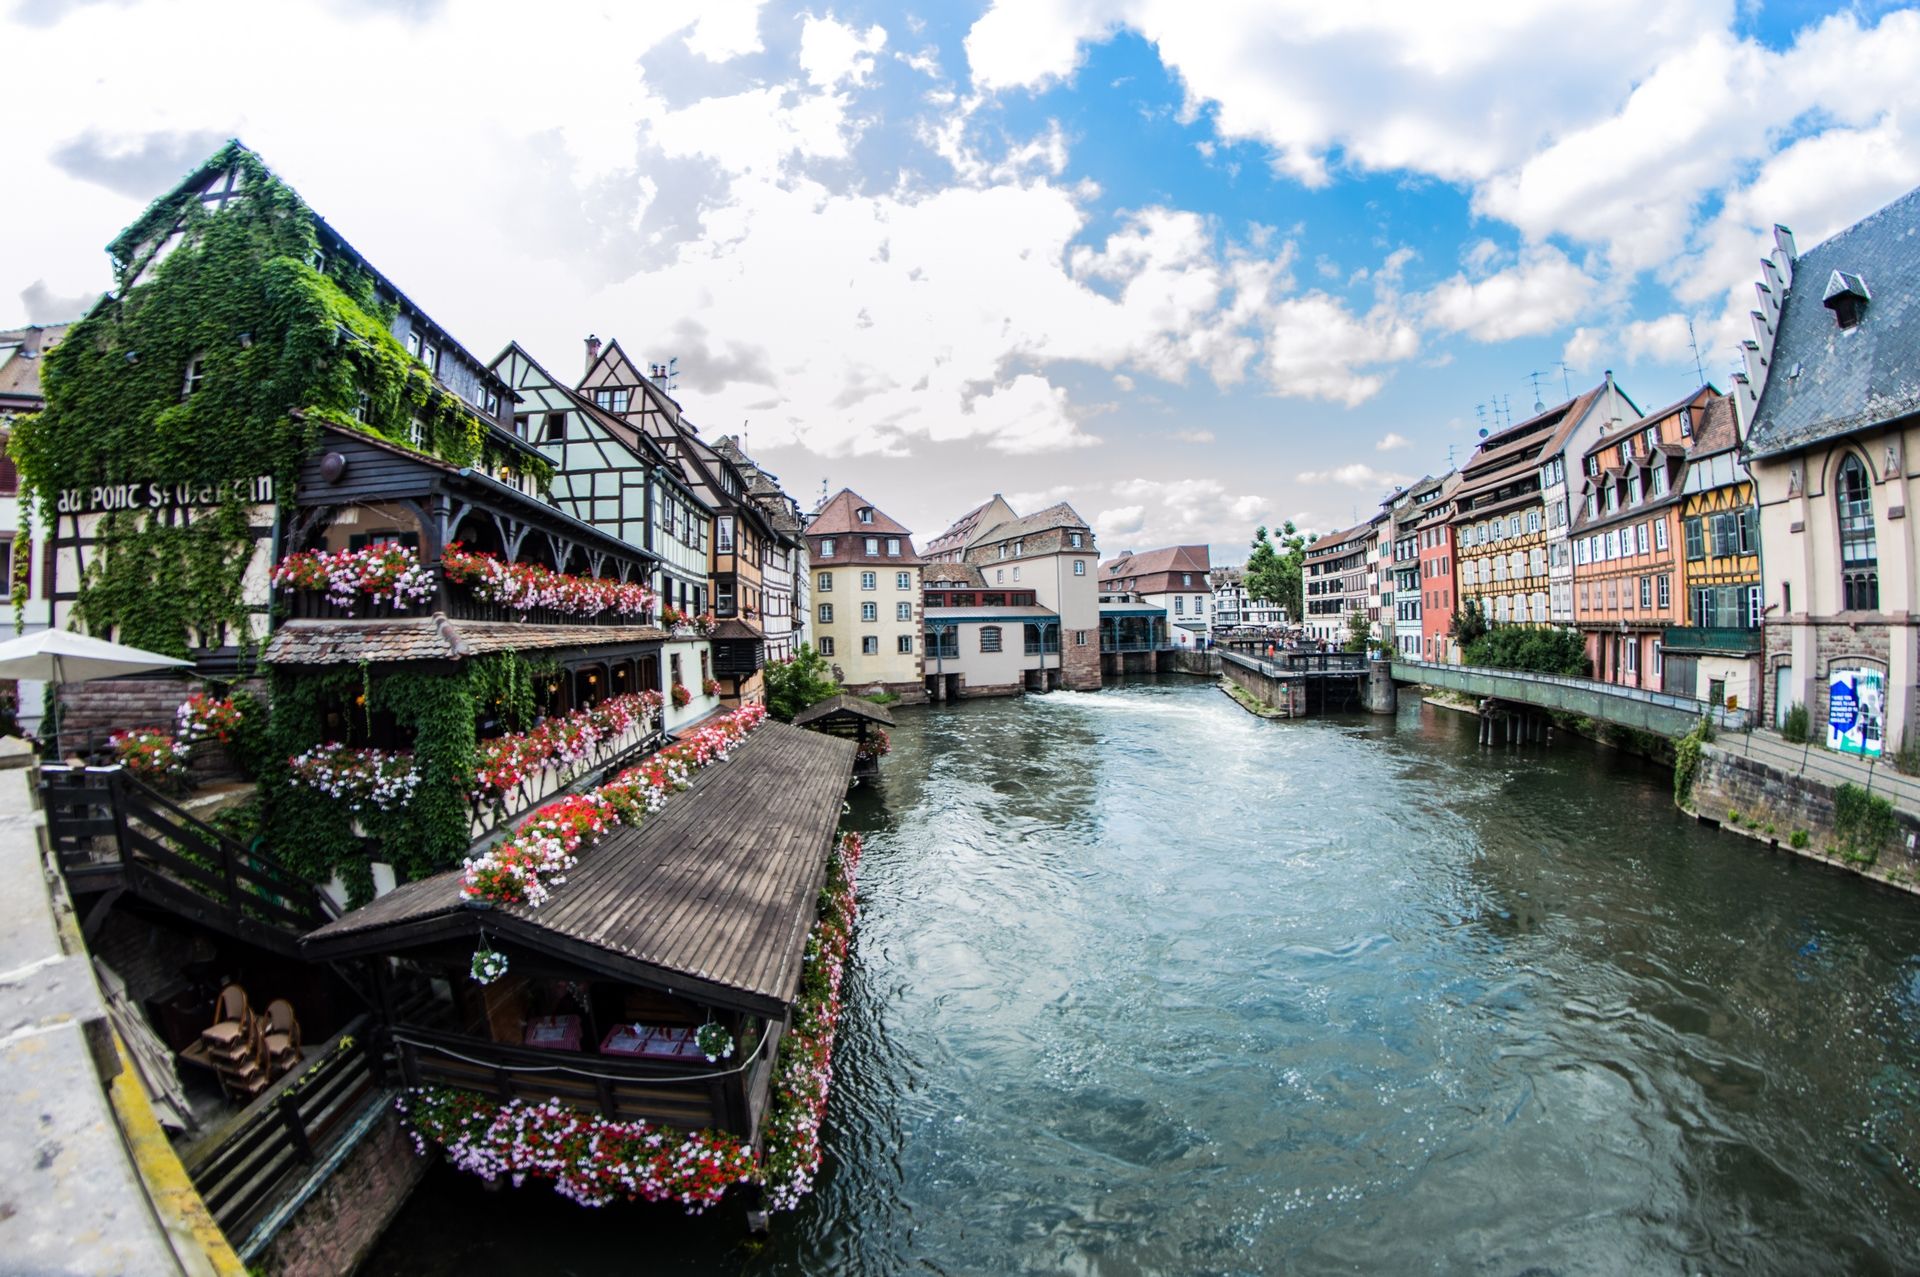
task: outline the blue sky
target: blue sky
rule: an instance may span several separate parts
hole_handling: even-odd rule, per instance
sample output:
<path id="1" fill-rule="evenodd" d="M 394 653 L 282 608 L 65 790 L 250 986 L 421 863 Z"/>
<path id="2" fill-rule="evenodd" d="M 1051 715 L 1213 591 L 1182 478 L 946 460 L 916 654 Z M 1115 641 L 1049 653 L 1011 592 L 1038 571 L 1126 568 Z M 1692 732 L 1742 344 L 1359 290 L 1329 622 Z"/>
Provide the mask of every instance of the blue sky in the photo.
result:
<path id="1" fill-rule="evenodd" d="M 17 101 L 50 104 L 14 142 L 14 199 L 0 209 L 0 296 L 19 299 L 10 321 L 62 319 L 108 283 L 102 246 L 180 173 L 230 134 L 246 139 L 364 252 L 484 357 L 516 338 L 558 371 L 574 367 L 587 332 L 615 338 L 641 359 L 680 357 L 682 403 L 709 434 L 737 431 L 800 498 L 851 485 L 926 537 L 995 490 L 1024 507 L 1067 498 L 1094 522 L 1104 551 L 1201 540 L 1236 560 L 1254 524 L 1291 518 L 1326 531 L 1369 513 L 1393 485 L 1465 458 L 1481 425 L 1530 414 L 1536 390 L 1549 406 L 1610 370 L 1643 409 L 1675 400 L 1705 375 L 1726 389 L 1771 224 L 1785 221 L 1807 246 L 1920 183 L 1920 12 L 1893 6 L 1620 0 L 1604 9 L 1536 0 L 1444 6 L 1400 0 L 1341 7 L 1294 0 L 1025 0 L 929 6 L 714 0 L 664 19 L 658 6 L 455 0 L 204 0 L 188 9 L 151 0 L 0 0 Z"/>

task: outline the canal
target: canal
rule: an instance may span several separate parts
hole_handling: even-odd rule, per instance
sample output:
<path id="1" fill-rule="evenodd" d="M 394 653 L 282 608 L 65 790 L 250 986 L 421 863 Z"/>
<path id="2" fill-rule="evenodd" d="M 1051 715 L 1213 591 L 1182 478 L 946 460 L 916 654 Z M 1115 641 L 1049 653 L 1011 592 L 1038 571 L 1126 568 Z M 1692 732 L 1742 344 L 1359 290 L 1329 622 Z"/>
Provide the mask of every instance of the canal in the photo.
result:
<path id="1" fill-rule="evenodd" d="M 853 819 L 869 832 L 858 939 L 819 1192 L 763 1245 L 745 1244 L 737 1209 L 691 1218 L 650 1205 L 583 1212 L 539 1185 L 490 1195 L 459 1173 L 436 1169 L 381 1243 L 374 1274 L 609 1273 L 1191 1273 L 1483 1271 L 1499 1273 L 1912 1272 L 1920 1237 L 1920 902 L 1699 827 L 1674 812 L 1666 771 L 1576 740 L 1515 752 L 1478 749 L 1469 718 L 1406 701 L 1397 720 L 1257 721 L 1199 680 L 1171 679 L 1081 694 L 903 712 L 881 786 L 855 796 Z"/>

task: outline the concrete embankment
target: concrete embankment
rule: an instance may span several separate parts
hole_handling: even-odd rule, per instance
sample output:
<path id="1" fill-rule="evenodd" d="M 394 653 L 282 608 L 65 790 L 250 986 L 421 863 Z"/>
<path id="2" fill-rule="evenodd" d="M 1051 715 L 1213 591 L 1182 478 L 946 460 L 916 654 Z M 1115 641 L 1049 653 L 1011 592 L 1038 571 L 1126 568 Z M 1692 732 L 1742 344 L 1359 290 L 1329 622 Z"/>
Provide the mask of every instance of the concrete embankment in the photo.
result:
<path id="1" fill-rule="evenodd" d="M 1775 759 L 1742 755 L 1735 746 L 1707 744 L 1702 751 L 1690 792 L 1682 809 L 1725 832 L 1743 835 L 1794 854 L 1871 878 L 1910 893 L 1920 894 L 1920 815 L 1897 804 L 1892 813 L 1894 832 L 1883 847 L 1850 849 L 1837 826 L 1835 796 L 1840 784 L 1782 770 Z"/>
<path id="2" fill-rule="evenodd" d="M 0 1264 L 6 1271 L 117 1274 L 239 1274 L 245 1270 L 208 1215 L 153 1116 L 137 1074 L 127 1068 L 63 884 L 42 857 L 30 770 L 0 772 L 0 1073 L 7 1081 L 0 1103 Z"/>

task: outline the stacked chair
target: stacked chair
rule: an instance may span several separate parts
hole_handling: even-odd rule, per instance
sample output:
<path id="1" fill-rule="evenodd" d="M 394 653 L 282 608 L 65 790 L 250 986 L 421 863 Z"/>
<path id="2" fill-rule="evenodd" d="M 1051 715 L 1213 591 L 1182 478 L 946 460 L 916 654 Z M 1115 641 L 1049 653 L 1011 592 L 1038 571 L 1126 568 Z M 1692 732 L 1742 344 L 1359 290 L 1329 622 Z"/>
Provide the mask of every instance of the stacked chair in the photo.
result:
<path id="1" fill-rule="evenodd" d="M 272 1077 L 277 1079 L 297 1067 L 302 1057 L 300 1026 L 291 1003 L 285 999 L 276 999 L 267 1006 L 264 1027 L 264 1045 Z"/>
<path id="2" fill-rule="evenodd" d="M 269 1064 L 263 1022 L 254 1015 L 243 987 L 231 984 L 223 988 L 216 1002 L 216 1022 L 201 1033 L 201 1041 L 229 1099 L 245 1102 L 259 1095 L 269 1083 Z"/>

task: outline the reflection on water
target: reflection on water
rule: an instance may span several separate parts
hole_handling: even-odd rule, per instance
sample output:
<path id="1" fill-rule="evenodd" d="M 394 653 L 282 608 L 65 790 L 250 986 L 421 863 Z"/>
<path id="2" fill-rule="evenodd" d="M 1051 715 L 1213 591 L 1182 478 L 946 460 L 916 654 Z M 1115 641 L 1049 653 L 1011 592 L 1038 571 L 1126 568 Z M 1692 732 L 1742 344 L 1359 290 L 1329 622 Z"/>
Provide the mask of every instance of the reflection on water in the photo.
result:
<path id="1" fill-rule="evenodd" d="M 657 1206 L 582 1212 L 537 1186 L 490 1197 L 453 1172 L 437 1171 L 406 1209 L 371 1266 L 375 1273 L 854 1272 L 1135 1274 L 1451 1270 L 1503 1272 L 1909 1272 L 1919 1251 L 1920 917 L 1911 900 L 1699 828 L 1671 809 L 1665 772 L 1579 742 L 1482 752 L 1466 719 L 1409 703 L 1396 721 L 1261 722 L 1206 685 L 1184 681 L 903 713 L 883 782 L 856 793 L 853 820 L 870 833 L 822 1189 L 762 1247 L 744 1244 L 737 1209 L 689 1220 Z"/>

